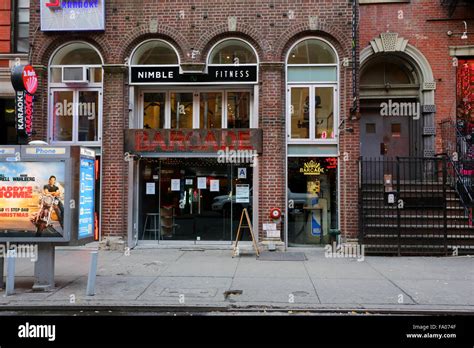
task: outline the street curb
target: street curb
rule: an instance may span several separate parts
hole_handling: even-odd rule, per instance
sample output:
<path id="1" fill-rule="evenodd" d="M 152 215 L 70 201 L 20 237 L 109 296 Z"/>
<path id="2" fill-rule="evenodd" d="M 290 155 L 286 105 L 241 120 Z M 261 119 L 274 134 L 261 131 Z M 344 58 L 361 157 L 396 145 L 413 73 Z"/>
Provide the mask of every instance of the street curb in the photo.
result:
<path id="1" fill-rule="evenodd" d="M 307 314 L 311 314 L 315 315 L 320 314 L 363 315 L 474 315 L 474 309 L 470 310 L 464 309 L 431 309 L 415 308 L 411 309 L 405 308 L 390 308 L 376 307 L 372 308 L 350 307 L 335 307 L 313 308 L 296 307 L 292 308 L 285 307 L 265 306 L 237 306 L 233 305 L 225 306 L 158 306 L 120 306 L 102 305 L 90 304 L 92 305 L 70 306 L 46 306 L 42 305 L 34 306 L 26 306 L 22 305 L 16 306 L 0 307 L 0 316 L 9 315 L 13 312 L 19 315 L 33 315 L 37 312 L 40 315 L 59 315 L 68 314 L 72 312 L 76 315 L 133 315 L 133 313 L 161 315 L 166 313 L 183 314 L 191 313 L 200 314 L 204 314 L 216 312 L 224 314 L 226 313 L 267 314 L 276 314 L 281 313 L 298 315 Z"/>

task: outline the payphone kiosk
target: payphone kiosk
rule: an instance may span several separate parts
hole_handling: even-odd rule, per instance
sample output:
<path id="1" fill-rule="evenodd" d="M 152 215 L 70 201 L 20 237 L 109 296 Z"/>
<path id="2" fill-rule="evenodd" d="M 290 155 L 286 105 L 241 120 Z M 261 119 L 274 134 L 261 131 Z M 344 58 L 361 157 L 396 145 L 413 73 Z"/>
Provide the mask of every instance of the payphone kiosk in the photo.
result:
<path id="1" fill-rule="evenodd" d="M 95 150 L 77 146 L 22 145 L 14 146 L 0 146 L 0 243 L 7 245 L 29 245 L 37 248 L 37 260 L 35 264 L 35 290 L 48 290 L 54 286 L 54 264 L 55 246 L 83 245 L 94 240 L 95 224 Z"/>

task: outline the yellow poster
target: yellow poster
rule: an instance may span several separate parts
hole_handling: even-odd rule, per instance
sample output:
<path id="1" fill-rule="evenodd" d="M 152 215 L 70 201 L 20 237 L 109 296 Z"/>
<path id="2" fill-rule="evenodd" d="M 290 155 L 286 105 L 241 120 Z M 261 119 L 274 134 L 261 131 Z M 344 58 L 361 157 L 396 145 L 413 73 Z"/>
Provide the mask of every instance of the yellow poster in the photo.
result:
<path id="1" fill-rule="evenodd" d="M 3 237 L 59 237 L 63 235 L 65 162 L 2 162 L 0 166 L 0 231 L 4 232 Z"/>

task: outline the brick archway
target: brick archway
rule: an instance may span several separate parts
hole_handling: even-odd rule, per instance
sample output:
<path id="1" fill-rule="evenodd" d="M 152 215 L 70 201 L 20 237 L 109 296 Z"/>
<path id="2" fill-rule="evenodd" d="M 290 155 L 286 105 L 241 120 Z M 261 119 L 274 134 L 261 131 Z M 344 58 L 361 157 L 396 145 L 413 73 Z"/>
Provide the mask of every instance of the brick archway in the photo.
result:
<path id="1" fill-rule="evenodd" d="M 319 22 L 314 24 L 309 23 L 301 23 L 291 28 L 285 32 L 276 40 L 276 44 L 273 49 L 275 53 L 275 57 L 281 61 L 285 61 L 286 54 L 296 41 L 306 36 L 319 36 L 329 41 L 335 48 L 341 59 L 344 55 L 351 56 L 351 38 L 343 35 L 343 34 L 339 29 L 327 24 Z"/>
<path id="2" fill-rule="evenodd" d="M 177 49 L 181 63 L 186 60 L 185 52 L 189 52 L 191 50 L 191 46 L 185 37 L 178 31 L 166 25 L 156 25 L 156 27 L 151 23 L 149 24 L 138 27 L 128 34 L 123 41 L 123 45 L 116 47 L 115 56 L 120 58 L 120 61 L 116 63 L 123 63 L 133 50 L 136 47 L 143 41 L 154 38 L 158 39 L 162 39 L 169 42 L 171 44 Z"/>
<path id="3" fill-rule="evenodd" d="M 49 38 L 48 42 L 36 50 L 31 59 L 32 62 L 39 63 L 45 66 L 48 66 L 50 58 L 55 51 L 60 47 L 68 43 L 79 42 L 84 42 L 90 45 L 98 51 L 102 58 L 104 64 L 110 61 L 111 57 L 110 53 L 112 50 L 109 44 L 103 39 L 99 37 L 95 38 L 90 36 L 73 35 L 66 38 L 61 38 L 57 39 L 53 38 Z"/>
<path id="4" fill-rule="evenodd" d="M 430 157 L 435 155 L 435 129 L 436 131 L 435 118 L 436 108 L 434 104 L 436 85 L 430 63 L 423 54 L 422 52 L 408 42 L 408 40 L 401 37 L 396 33 L 381 33 L 380 36 L 370 41 L 370 45 L 364 48 L 360 54 L 360 66 L 362 67 L 370 61 L 375 55 L 386 54 L 396 54 L 402 57 L 409 62 L 416 70 L 420 79 L 420 98 L 421 110 L 423 121 L 423 153 L 424 157 Z"/>
<path id="5" fill-rule="evenodd" d="M 262 42 L 261 35 L 256 29 L 248 25 L 237 22 L 234 30 L 229 30 L 229 24 L 222 24 L 218 26 L 213 30 L 208 32 L 197 41 L 194 48 L 200 50 L 200 62 L 206 62 L 207 56 L 215 43 L 227 37 L 236 37 L 247 41 L 257 52 L 259 61 L 264 60 L 264 52 L 262 48 L 264 46 L 264 42 Z"/>

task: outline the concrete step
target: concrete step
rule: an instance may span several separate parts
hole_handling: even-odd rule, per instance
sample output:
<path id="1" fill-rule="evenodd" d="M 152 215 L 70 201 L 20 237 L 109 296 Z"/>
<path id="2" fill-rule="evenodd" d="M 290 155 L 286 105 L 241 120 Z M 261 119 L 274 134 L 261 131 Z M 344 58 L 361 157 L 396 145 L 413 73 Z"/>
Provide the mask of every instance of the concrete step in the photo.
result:
<path id="1" fill-rule="evenodd" d="M 418 222 L 419 225 L 433 225 L 443 227 L 444 217 L 442 216 L 426 216 L 406 215 L 406 214 L 400 216 L 401 223 L 409 223 Z M 372 215 L 368 216 L 363 216 L 364 222 L 366 226 L 369 225 L 378 224 L 382 226 L 386 226 L 388 224 L 397 224 L 397 216 L 389 216 Z M 469 219 L 465 217 L 447 216 L 447 220 L 448 226 L 450 225 L 458 227 L 469 226 Z"/>
<path id="2" fill-rule="evenodd" d="M 378 211 L 396 211 L 398 206 L 394 205 L 364 205 L 364 211 L 373 211 L 371 210 Z M 456 204 L 448 203 L 447 210 L 459 214 L 460 211 L 463 216 L 464 214 L 465 208 L 460 205 Z M 424 213 L 427 213 L 431 210 L 423 210 Z M 438 212 L 440 211 L 438 210 L 432 210 Z M 402 210 L 406 211 L 406 208 Z"/>
<path id="3" fill-rule="evenodd" d="M 367 232 L 374 229 L 381 230 L 381 229 L 386 230 L 392 229 L 397 230 L 400 228 L 403 229 L 407 229 L 420 230 L 424 229 L 428 231 L 428 233 L 433 230 L 443 230 L 444 228 L 443 224 L 435 224 L 407 223 L 403 221 L 402 222 L 399 227 L 396 221 L 391 221 L 387 223 L 377 223 L 365 224 L 364 228 Z M 470 231 L 474 232 L 474 227 L 466 225 L 461 226 L 452 224 L 448 224 L 447 227 L 448 233 L 452 233 L 455 234 L 460 231 Z"/>

